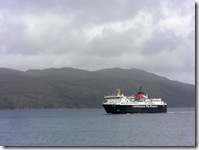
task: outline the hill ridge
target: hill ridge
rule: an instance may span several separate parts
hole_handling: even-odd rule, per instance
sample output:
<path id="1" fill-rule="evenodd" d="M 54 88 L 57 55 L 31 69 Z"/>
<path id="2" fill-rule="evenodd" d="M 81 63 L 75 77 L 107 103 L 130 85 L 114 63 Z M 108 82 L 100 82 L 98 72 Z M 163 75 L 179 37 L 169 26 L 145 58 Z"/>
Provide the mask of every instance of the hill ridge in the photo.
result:
<path id="1" fill-rule="evenodd" d="M 34 108 L 38 109 L 45 108 L 93 108 L 100 107 L 105 95 L 114 91 L 118 88 L 122 88 L 122 93 L 125 95 L 135 94 L 141 85 L 144 92 L 148 93 L 149 97 L 157 96 L 161 98 L 168 103 L 168 107 L 195 107 L 195 85 L 170 80 L 164 77 L 139 69 L 134 68 L 130 69 L 114 68 L 110 68 L 94 71 L 90 71 L 67 67 L 62 68 L 49 68 L 41 70 L 35 69 L 31 69 L 23 71 L 14 70 L 10 71 L 4 68 L 0 68 L 0 109 L 15 109 Z"/>

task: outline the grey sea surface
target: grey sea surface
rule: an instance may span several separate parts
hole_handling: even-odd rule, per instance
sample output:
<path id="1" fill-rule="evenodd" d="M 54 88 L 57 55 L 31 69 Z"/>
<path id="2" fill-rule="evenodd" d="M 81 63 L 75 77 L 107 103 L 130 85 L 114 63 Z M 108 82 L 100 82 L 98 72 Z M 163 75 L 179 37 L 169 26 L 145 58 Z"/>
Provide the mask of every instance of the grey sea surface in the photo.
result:
<path id="1" fill-rule="evenodd" d="M 35 110 L 0 110 L 0 145 L 3 146 L 195 146 L 196 135 L 195 120 L 195 108 L 168 108 L 168 113 L 142 114 L 107 114 L 104 109 L 61 109 L 55 110 L 51 109 Z"/>

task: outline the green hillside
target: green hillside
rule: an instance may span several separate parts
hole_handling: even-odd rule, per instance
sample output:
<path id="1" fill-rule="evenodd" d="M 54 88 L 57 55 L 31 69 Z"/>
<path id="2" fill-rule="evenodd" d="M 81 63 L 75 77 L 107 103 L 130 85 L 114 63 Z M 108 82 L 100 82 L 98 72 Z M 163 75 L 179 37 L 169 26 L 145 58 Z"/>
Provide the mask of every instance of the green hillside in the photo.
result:
<path id="1" fill-rule="evenodd" d="M 125 95 L 129 95 L 136 94 L 140 86 L 142 86 L 144 92 L 148 93 L 149 97 L 159 97 L 166 101 L 169 107 L 195 107 L 195 85 L 187 84 L 175 81 L 172 81 L 166 78 L 138 69 L 124 69 L 118 68 L 106 69 L 95 71 L 88 71 L 71 68 L 59 68 L 61 69 L 52 68 L 41 70 L 28 70 L 24 72 L 5 68 L 0 68 L 0 109 L 21 109 L 32 108 L 36 109 L 47 108 L 100 108 L 105 95 L 109 94 L 120 88 L 122 93 Z"/>

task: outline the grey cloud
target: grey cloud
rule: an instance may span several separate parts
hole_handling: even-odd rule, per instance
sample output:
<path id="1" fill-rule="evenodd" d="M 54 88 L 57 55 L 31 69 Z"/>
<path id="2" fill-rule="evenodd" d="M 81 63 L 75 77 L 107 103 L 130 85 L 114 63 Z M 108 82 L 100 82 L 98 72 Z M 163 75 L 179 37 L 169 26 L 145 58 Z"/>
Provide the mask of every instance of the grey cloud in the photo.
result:
<path id="1" fill-rule="evenodd" d="M 190 31 L 187 37 L 188 40 L 195 41 L 195 34 L 196 34 L 194 29 L 191 31 Z"/>
<path id="2" fill-rule="evenodd" d="M 193 0 L 184 0 L 186 1 L 178 0 L 173 0 L 175 1 L 166 3 L 166 7 L 171 10 L 172 10 L 177 14 L 182 16 L 182 17 L 188 14 L 193 13 L 193 11 L 195 8 L 195 1 Z"/>
<path id="3" fill-rule="evenodd" d="M 25 30 L 26 32 L 27 26 L 22 22 L 11 22 L 6 20 L 8 19 L 5 19 L 3 20 L 5 24 L 1 27 L 3 27 L 2 32 L 0 38 L 0 47 L 4 47 L 2 48 L 0 48 L 0 51 L 7 54 L 15 54 L 30 55 L 34 55 L 38 53 L 41 49 L 45 47 L 44 45 L 48 43 L 34 43 L 33 41 L 29 40 L 27 36 Z"/>
<path id="4" fill-rule="evenodd" d="M 39 23 L 31 22 L 36 25 L 33 29 L 22 19 L 19 17 L 9 16 L 5 16 L 1 18 L 0 19 L 1 30 L 0 33 L 0 51 L 1 53 L 10 54 L 15 55 L 13 54 L 28 55 L 38 55 L 46 53 L 58 54 L 67 53 L 71 52 L 78 48 L 82 46 L 82 42 L 84 41 L 83 37 L 80 32 L 76 29 L 72 27 L 61 26 L 61 27 L 58 25 L 63 23 L 62 21 L 56 25 L 50 24 L 52 23 L 45 22 L 45 20 L 38 24 Z"/>
<path id="5" fill-rule="evenodd" d="M 160 30 L 156 30 L 152 32 L 151 37 L 151 38 L 146 41 L 143 42 L 141 50 L 142 55 L 152 55 L 157 54 L 163 51 L 173 51 L 176 47 L 180 45 L 182 41 L 180 37 L 176 36 L 174 32 L 170 30 L 158 31 Z"/>
<path id="6" fill-rule="evenodd" d="M 113 30 L 114 29 L 104 29 L 100 37 L 99 36 L 94 38 L 90 41 L 88 42 L 86 47 L 85 52 L 90 55 L 96 55 L 104 57 L 113 57 L 120 56 L 123 54 L 133 50 L 134 48 L 134 38 L 132 30 L 126 30 L 121 32 Z"/>
<path id="7" fill-rule="evenodd" d="M 21 51 L 22 53 L 22 50 L 25 54 L 26 44 L 27 44 L 25 40 L 25 32 L 26 25 L 22 22 L 15 22 L 11 20 L 8 19 L 10 18 L 4 18 L 0 20 L 1 27 L 0 36 L 0 47 L 4 47 L 2 48 L 4 49 L 0 48 L 0 50 L 1 52 L 6 53 L 11 53 L 16 54 Z"/>
<path id="8" fill-rule="evenodd" d="M 71 26 L 67 27 L 57 28 L 56 26 L 52 28 L 49 24 L 45 27 L 46 32 L 41 41 L 31 41 L 25 34 L 25 30 L 29 27 L 22 22 L 11 24 L 2 24 L 8 28 L 7 32 L 1 34 L 4 47 L 7 47 L 7 51 L 11 53 L 34 54 L 45 52 L 55 53 L 55 54 L 68 52 L 72 50 L 79 50 L 79 48 L 84 48 L 87 53 L 97 54 L 106 56 L 117 55 L 129 50 L 132 50 L 136 40 L 131 36 L 142 29 L 134 30 L 132 34 L 127 32 L 121 33 L 112 31 L 104 33 L 103 38 L 97 37 L 93 39 L 88 43 L 85 43 L 85 39 L 80 35 L 82 34 L 80 30 L 86 26 L 84 25 L 115 21 L 119 20 L 121 21 L 128 18 L 132 18 L 134 16 L 140 11 L 147 10 L 148 13 L 153 12 L 153 14 L 160 14 L 155 11 L 157 8 L 161 13 L 161 6 L 166 3 L 162 3 L 158 0 L 133 1 L 125 0 L 120 1 L 110 0 L 88 0 L 84 1 L 80 0 L 34 0 L 36 1 L 28 0 L 9 0 L 7 1 L 0 1 L 3 5 L 1 7 L 7 8 L 12 13 L 4 17 L 10 18 L 10 15 L 15 15 L 15 11 L 18 10 L 23 16 L 27 13 L 37 14 L 36 17 L 40 18 L 42 14 L 48 13 L 51 14 L 55 13 L 57 15 L 71 14 Z M 155 31 L 148 41 L 144 41 L 141 51 L 146 54 L 153 54 L 165 49 L 172 50 L 176 45 L 179 39 L 180 38 L 171 33 Z M 174 0 L 171 2 L 175 4 L 179 1 Z M 77 32 L 77 35 L 72 35 L 71 32 Z M 157 15 L 156 15 L 152 18 L 157 18 Z M 20 34 L 20 38 L 16 37 Z M 88 44 L 88 46 L 84 46 L 84 44 Z M 172 7 L 177 7 L 177 4 Z M 158 17 L 161 18 L 162 14 Z"/>
<path id="9" fill-rule="evenodd" d="M 149 0 L 142 1 L 116 0 L 60 0 L 9 0 L 5 1 L 1 0 L 0 2 L 1 4 L 0 8 L 5 10 L 5 12 L 10 13 L 14 15 L 33 14 L 42 15 L 49 12 L 54 14 L 61 15 L 69 14 L 73 19 L 74 21 L 74 25 L 78 25 L 77 26 L 81 24 L 81 26 L 85 25 L 102 23 L 114 21 L 119 21 L 128 19 L 134 17 L 139 11 L 149 9 L 153 9 L 160 4 L 159 0 L 153 0 L 153 3 Z"/>

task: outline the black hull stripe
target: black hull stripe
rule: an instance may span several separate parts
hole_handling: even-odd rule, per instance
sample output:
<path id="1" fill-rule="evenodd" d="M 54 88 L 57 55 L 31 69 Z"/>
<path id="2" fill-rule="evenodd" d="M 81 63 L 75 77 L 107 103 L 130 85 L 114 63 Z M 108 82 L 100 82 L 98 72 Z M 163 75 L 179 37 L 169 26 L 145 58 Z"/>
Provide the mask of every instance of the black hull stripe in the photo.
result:
<path id="1" fill-rule="evenodd" d="M 122 113 L 166 113 L 167 111 L 167 105 L 163 105 L 149 106 L 146 105 L 140 106 L 135 107 L 131 105 L 103 105 L 104 108 L 107 113 L 112 113 L 116 114 L 117 112 L 117 114 Z"/>

